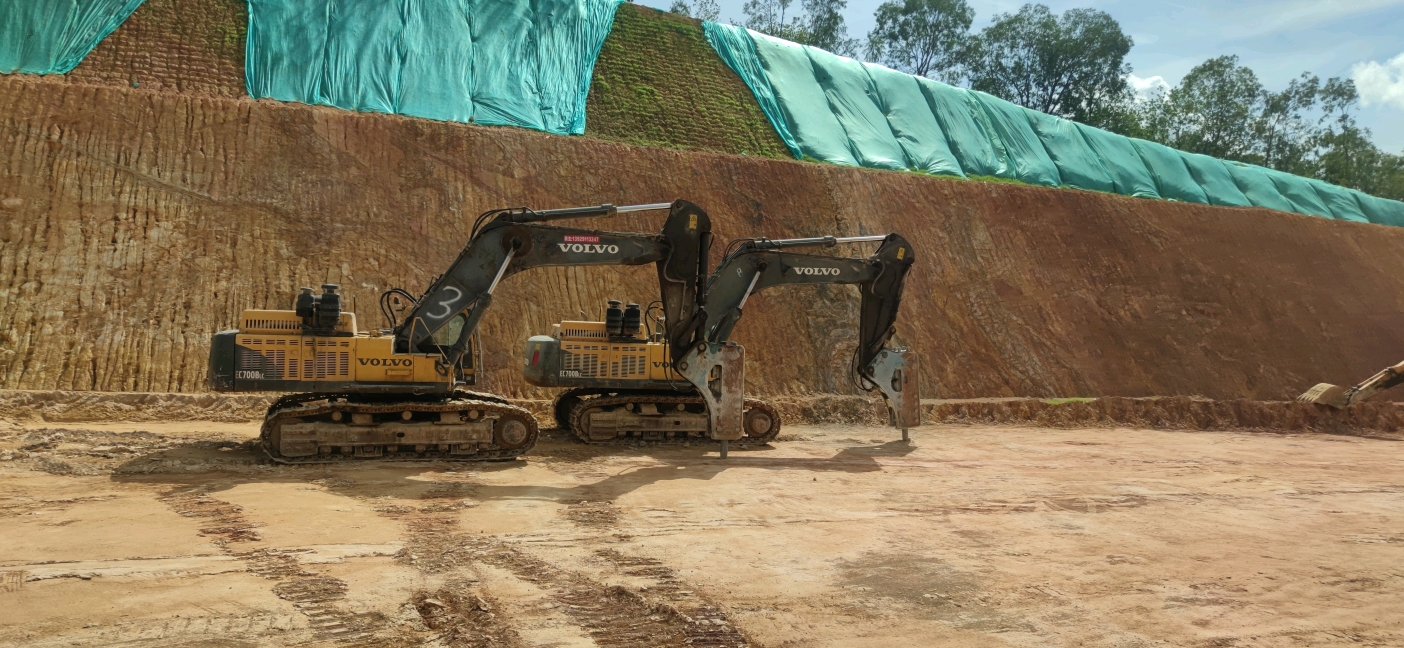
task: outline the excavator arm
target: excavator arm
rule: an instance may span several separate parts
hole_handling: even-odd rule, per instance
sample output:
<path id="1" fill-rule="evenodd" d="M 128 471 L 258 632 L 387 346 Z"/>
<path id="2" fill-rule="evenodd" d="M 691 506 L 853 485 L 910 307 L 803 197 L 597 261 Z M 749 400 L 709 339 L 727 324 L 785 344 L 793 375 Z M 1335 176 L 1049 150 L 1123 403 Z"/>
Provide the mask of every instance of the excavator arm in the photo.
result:
<path id="1" fill-rule="evenodd" d="M 658 264 L 661 298 L 669 322 L 678 322 L 695 307 L 701 277 L 705 276 L 706 251 L 710 243 L 710 221 L 705 212 L 690 202 L 680 200 L 672 203 L 619 207 L 611 205 L 541 211 L 519 208 L 489 212 L 480 217 L 470 240 L 446 272 L 435 280 L 395 330 L 397 351 L 443 352 L 447 366 L 456 366 L 481 318 L 491 305 L 494 290 L 502 279 L 531 268 L 552 266 L 627 265 Z M 622 233 L 541 224 L 553 220 L 612 216 L 619 213 L 668 209 L 671 213 L 659 234 Z M 682 349 L 692 340 L 686 331 L 675 334 Z"/>
<path id="2" fill-rule="evenodd" d="M 1404 383 L 1404 362 L 1386 368 L 1357 385 L 1347 388 L 1327 383 L 1320 383 L 1307 392 L 1298 397 L 1299 401 L 1330 406 L 1336 409 L 1343 409 L 1371 397 L 1376 393 Z"/>
<path id="3" fill-rule="evenodd" d="M 708 282 L 702 308 L 695 317 L 707 343 L 724 345 L 741 317 L 745 304 L 752 294 L 774 286 L 817 284 L 857 284 L 861 295 L 859 342 L 854 367 L 860 386 L 867 390 L 879 388 L 888 402 L 892 424 L 904 431 L 920 423 L 920 402 L 915 380 L 917 357 L 913 351 L 885 349 L 893 334 L 906 274 L 915 258 L 910 244 L 897 233 L 885 235 L 842 238 L 830 237 L 778 240 L 760 239 L 746 240 L 726 256 Z M 865 260 L 783 251 L 787 248 L 825 246 L 868 241 L 883 241 L 878 250 Z"/>

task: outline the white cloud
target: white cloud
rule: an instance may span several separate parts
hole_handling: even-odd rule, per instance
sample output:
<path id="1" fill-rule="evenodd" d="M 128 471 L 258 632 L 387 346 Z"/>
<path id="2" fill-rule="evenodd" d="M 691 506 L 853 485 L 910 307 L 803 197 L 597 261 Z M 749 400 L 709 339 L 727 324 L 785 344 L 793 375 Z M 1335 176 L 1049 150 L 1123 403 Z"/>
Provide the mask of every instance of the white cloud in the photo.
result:
<path id="1" fill-rule="evenodd" d="M 1149 98 L 1160 92 L 1168 91 L 1170 86 L 1161 75 L 1157 75 L 1146 78 L 1141 78 L 1134 74 L 1128 74 L 1126 78 L 1129 85 L 1138 98 L 1145 99 Z"/>
<path id="2" fill-rule="evenodd" d="M 1352 69 L 1352 78 L 1355 82 L 1363 105 L 1368 106 L 1377 103 L 1404 108 L 1404 52 L 1384 63 L 1373 61 L 1356 64 Z"/>

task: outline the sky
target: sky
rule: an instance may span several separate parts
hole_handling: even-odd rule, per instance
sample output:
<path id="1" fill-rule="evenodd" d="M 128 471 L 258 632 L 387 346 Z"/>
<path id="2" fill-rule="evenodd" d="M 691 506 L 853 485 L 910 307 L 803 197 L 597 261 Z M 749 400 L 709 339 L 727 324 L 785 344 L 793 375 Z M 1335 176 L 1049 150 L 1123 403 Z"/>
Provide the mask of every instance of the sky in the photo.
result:
<path id="1" fill-rule="evenodd" d="M 1134 84 L 1149 87 L 1163 82 L 1173 86 L 1195 65 L 1213 57 L 1233 53 L 1256 73 L 1267 89 L 1279 90 L 1305 70 L 1324 79 L 1337 76 L 1355 78 L 1364 104 L 1357 114 L 1359 122 L 1372 130 L 1375 143 L 1390 153 L 1404 153 L 1404 37 L 1404 0 L 1044 0 L 1057 13 L 1073 8 L 1093 8 L 1109 13 L 1136 42 L 1129 55 Z M 849 0 L 845 16 L 850 36 L 862 40 L 870 29 L 879 0 Z M 1025 3 L 1015 0 L 967 0 L 976 13 L 975 31 L 989 24 L 996 14 L 1016 11 Z M 744 0 L 719 0 L 722 22 L 742 22 Z M 667 9 L 673 0 L 639 0 L 641 4 Z"/>

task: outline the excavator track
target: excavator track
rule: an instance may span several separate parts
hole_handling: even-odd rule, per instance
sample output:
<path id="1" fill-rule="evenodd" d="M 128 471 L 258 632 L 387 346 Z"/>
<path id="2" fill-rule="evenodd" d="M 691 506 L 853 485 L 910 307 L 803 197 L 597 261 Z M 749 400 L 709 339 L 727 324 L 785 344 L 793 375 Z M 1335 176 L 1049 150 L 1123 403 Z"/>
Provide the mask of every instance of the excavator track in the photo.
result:
<path id="1" fill-rule="evenodd" d="M 698 396 L 670 396 L 646 391 L 621 393 L 613 391 L 613 396 L 604 395 L 592 398 L 582 398 L 584 390 L 573 390 L 563 395 L 580 399 L 571 409 L 569 428 L 578 440 L 591 444 L 616 444 L 640 441 L 681 444 L 696 441 L 706 441 L 710 439 L 706 429 L 706 403 Z M 764 401 L 745 399 L 745 437 L 731 442 L 739 446 L 763 445 L 777 438 L 781 428 L 781 417 L 776 409 Z M 606 413 L 618 416 L 624 429 L 615 428 L 612 436 L 607 437 L 597 429 L 592 433 L 593 423 L 587 417 L 593 413 Z M 679 422 L 679 431 L 667 430 L 668 423 Z M 640 413 L 650 405 L 656 412 Z M 765 429 L 758 434 L 752 431 L 758 428 Z M 629 426 L 635 422 L 643 424 L 636 427 Z"/>
<path id="2" fill-rule="evenodd" d="M 459 390 L 448 396 L 409 397 L 399 400 L 364 400 L 364 396 L 347 393 L 315 393 L 284 396 L 270 406 L 260 433 L 260 447 L 271 460 L 284 464 L 311 464 L 373 459 L 384 461 L 491 461 L 510 460 L 527 453 L 536 443 L 540 431 L 531 413 L 496 396 Z M 289 448 L 298 451 L 297 455 L 284 454 Z"/>

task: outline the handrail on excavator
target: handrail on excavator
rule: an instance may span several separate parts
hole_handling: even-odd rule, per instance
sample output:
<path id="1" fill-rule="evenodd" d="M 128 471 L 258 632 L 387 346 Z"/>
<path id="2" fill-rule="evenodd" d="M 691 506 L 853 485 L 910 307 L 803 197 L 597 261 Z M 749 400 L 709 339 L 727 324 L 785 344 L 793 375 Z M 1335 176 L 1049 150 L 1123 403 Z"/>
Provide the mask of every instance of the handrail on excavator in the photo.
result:
<path id="1" fill-rule="evenodd" d="M 791 247 L 816 246 L 832 247 L 842 243 L 879 242 L 886 239 L 888 235 L 874 235 L 847 237 L 835 237 L 831 235 L 822 237 L 787 239 L 770 239 L 766 238 L 748 239 L 742 241 L 751 243 L 754 249 L 762 250 L 777 249 Z"/>

